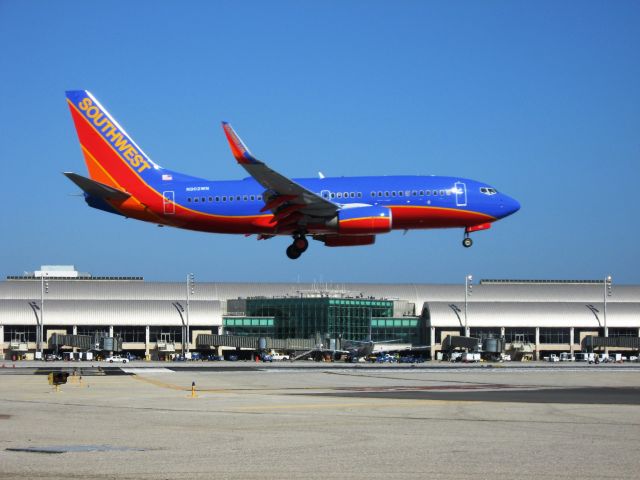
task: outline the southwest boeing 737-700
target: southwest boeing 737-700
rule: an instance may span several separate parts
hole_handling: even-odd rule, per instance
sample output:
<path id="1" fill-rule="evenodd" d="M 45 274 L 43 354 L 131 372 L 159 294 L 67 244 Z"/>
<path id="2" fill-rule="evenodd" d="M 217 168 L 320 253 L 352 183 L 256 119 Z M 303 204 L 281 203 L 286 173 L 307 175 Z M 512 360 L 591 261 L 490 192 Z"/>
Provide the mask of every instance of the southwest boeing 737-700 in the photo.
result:
<path id="1" fill-rule="evenodd" d="M 253 155 L 227 122 L 223 122 L 222 126 L 234 157 L 251 176 L 239 181 L 211 181 L 165 169 L 152 161 L 89 91 L 80 90 L 65 92 L 89 174 L 89 178 L 68 171 L 64 174 L 83 190 L 86 203 L 93 208 L 160 225 L 214 233 L 257 235 L 258 239 L 267 239 L 278 235 L 292 237 L 293 241 L 286 251 L 288 258 L 296 259 L 308 248 L 308 236 L 331 247 L 369 245 L 375 242 L 376 235 L 398 230 L 441 228 L 464 228 L 463 246 L 473 245 L 469 233 L 490 228 L 493 222 L 516 212 L 520 207 L 518 202 L 487 184 L 463 178 L 435 176 L 376 176 L 291 179 L 273 170 Z"/>

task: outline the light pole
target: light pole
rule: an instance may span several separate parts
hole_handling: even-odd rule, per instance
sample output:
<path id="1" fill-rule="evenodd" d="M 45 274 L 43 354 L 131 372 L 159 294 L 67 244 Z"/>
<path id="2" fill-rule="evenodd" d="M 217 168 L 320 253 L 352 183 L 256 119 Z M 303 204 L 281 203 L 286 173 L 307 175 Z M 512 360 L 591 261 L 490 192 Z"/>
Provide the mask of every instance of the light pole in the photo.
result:
<path id="1" fill-rule="evenodd" d="M 473 276 L 468 274 L 465 278 L 465 308 L 464 317 L 465 321 L 464 330 L 464 336 L 469 336 L 467 335 L 468 321 L 468 298 L 472 293 L 472 286 Z"/>
<path id="2" fill-rule="evenodd" d="M 171 304 L 175 307 L 178 312 L 181 319 L 183 335 L 182 336 L 182 352 L 184 356 L 185 349 L 186 331 L 186 327 L 183 315 L 181 314 L 185 311 L 182 305 L 178 302 L 174 302 Z"/>
<path id="3" fill-rule="evenodd" d="M 589 304 L 585 305 L 594 315 L 598 323 L 599 327 L 601 326 L 600 320 L 597 314 L 599 313 L 599 310 L 592 305 L 592 304 Z"/>
<path id="4" fill-rule="evenodd" d="M 36 301 L 32 301 L 28 303 L 29 305 L 32 309 L 34 313 L 36 320 L 36 348 L 39 352 L 40 348 L 40 325 L 41 321 L 37 312 L 41 310 Z M 28 342 L 27 338 L 24 339 Z"/>
<path id="5" fill-rule="evenodd" d="M 461 312 L 460 308 L 457 305 L 453 304 L 449 304 L 449 309 L 450 307 L 458 319 L 460 325 L 462 326 L 462 322 L 459 315 Z"/>
<path id="6" fill-rule="evenodd" d="M 190 296 L 194 294 L 195 288 L 195 277 L 193 273 L 188 273 L 186 279 L 186 332 L 187 336 L 186 349 L 186 353 L 189 353 L 190 343 L 189 321 L 190 319 Z"/>
<path id="7" fill-rule="evenodd" d="M 37 346 L 37 350 L 40 354 L 40 358 L 42 359 L 43 351 L 44 329 L 44 316 L 45 312 L 44 303 L 45 294 L 47 294 L 49 289 L 49 282 L 45 279 L 44 275 L 41 275 L 41 291 L 40 314 L 40 319 L 39 332 Z"/>
<path id="8" fill-rule="evenodd" d="M 609 274 L 604 280 L 603 284 L 604 288 L 603 295 L 603 312 L 604 334 L 605 339 L 608 337 L 607 316 L 607 298 L 612 295 L 612 278 Z M 608 348 L 609 347 L 605 346 L 605 355 L 608 355 Z"/>

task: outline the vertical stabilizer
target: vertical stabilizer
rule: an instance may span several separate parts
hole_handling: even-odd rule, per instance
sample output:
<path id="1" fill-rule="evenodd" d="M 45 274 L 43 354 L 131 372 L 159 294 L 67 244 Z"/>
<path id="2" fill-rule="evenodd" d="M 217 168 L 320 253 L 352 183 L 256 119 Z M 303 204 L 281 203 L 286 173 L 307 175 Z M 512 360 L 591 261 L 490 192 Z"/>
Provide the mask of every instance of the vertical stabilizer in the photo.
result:
<path id="1" fill-rule="evenodd" d="M 153 162 L 133 140 L 121 126 L 95 98 L 91 93 L 85 90 L 66 91 L 67 99 L 75 126 L 90 178 L 98 182 L 126 191 L 135 192 L 145 187 L 149 188 L 156 183 L 160 175 L 160 167 Z"/>

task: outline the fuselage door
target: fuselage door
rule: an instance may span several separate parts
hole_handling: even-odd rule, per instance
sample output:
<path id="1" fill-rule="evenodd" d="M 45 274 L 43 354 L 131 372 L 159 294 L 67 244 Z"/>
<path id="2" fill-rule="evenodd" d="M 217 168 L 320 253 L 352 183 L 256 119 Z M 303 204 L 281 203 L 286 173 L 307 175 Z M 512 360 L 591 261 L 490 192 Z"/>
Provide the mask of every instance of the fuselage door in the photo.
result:
<path id="1" fill-rule="evenodd" d="M 164 214 L 175 214 L 175 198 L 174 191 L 163 191 L 163 210 Z"/>
<path id="2" fill-rule="evenodd" d="M 456 206 L 461 207 L 467 206 L 467 194 L 466 187 L 465 183 L 460 182 L 456 182 L 455 185 L 456 202 Z"/>

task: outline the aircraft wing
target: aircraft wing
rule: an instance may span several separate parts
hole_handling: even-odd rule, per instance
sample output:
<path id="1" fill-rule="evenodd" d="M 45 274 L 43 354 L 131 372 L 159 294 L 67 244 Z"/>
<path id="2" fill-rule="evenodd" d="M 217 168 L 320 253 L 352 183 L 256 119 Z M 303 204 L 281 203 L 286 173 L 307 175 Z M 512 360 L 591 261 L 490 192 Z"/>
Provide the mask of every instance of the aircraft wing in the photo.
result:
<path id="1" fill-rule="evenodd" d="M 289 217 L 293 218 L 295 214 L 312 217 L 332 218 L 341 207 L 309 190 L 291 179 L 273 170 L 264 163 L 256 159 L 233 129 L 227 122 L 223 122 L 222 126 L 234 157 L 257 182 L 266 188 L 264 196 L 265 206 L 261 211 L 273 211 L 277 223 L 283 222 Z"/>

